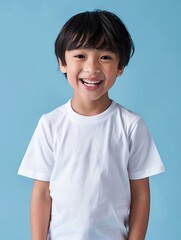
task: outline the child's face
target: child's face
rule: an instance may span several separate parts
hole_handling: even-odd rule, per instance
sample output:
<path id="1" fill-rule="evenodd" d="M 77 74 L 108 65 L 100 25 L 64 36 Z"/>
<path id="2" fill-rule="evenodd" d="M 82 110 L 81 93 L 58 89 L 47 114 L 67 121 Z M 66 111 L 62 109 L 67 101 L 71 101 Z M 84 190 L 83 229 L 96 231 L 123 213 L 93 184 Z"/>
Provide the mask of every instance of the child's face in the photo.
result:
<path id="1" fill-rule="evenodd" d="M 72 87 L 74 91 L 74 100 L 83 101 L 90 101 L 101 100 L 105 101 L 105 97 L 108 98 L 108 90 L 112 87 L 115 82 L 117 76 L 121 75 L 124 68 L 118 69 L 119 57 L 114 53 L 110 51 L 105 50 L 93 49 L 76 49 L 74 50 L 66 51 L 65 54 L 66 66 L 63 66 L 60 61 L 60 68 L 62 72 L 67 74 L 67 78 L 69 83 Z"/>

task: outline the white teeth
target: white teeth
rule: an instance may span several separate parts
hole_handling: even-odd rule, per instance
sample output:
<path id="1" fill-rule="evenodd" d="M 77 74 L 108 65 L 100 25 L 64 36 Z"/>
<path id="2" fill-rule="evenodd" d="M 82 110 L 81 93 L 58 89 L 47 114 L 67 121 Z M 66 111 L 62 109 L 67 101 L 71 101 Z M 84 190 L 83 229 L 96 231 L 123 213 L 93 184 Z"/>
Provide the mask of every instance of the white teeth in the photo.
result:
<path id="1" fill-rule="evenodd" d="M 92 84 L 97 84 L 101 82 L 102 81 L 90 81 L 82 79 L 85 83 Z"/>
<path id="2" fill-rule="evenodd" d="M 85 79 L 81 79 L 81 80 L 83 83 L 84 84 L 88 86 L 92 86 L 97 85 L 101 83 L 101 81 L 90 81 L 86 79 L 85 81 Z"/>

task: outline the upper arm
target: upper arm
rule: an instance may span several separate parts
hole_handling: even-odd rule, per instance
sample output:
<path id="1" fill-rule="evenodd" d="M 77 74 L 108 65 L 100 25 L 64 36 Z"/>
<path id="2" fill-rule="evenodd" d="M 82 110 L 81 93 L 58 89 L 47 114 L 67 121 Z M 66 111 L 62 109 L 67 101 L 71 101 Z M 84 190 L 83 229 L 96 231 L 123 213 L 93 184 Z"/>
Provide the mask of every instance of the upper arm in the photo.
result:
<path id="1" fill-rule="evenodd" d="M 142 178 L 144 179 L 130 180 L 131 197 L 132 198 L 134 198 L 144 196 L 150 197 L 150 191 L 149 182 L 149 178 Z"/>
<path id="2" fill-rule="evenodd" d="M 49 197 L 48 198 L 50 197 L 49 182 L 37 180 L 35 180 L 34 183 L 32 191 L 32 196 L 43 197 L 41 198 L 45 197 Z"/>

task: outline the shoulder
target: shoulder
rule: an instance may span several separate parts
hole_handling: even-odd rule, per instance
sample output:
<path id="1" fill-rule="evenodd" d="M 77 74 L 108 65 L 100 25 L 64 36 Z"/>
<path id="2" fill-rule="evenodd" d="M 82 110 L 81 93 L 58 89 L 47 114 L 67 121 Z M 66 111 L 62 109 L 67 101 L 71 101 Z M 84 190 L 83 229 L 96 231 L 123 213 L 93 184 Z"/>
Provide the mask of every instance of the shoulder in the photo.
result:
<path id="1" fill-rule="evenodd" d="M 137 113 L 129 109 L 118 103 L 115 103 L 116 107 L 118 110 L 119 111 L 121 112 L 123 117 L 129 120 L 129 119 L 133 121 L 136 119 L 140 118 L 140 115 Z"/>
<path id="2" fill-rule="evenodd" d="M 121 121 L 124 126 L 125 129 L 126 127 L 128 134 L 138 123 L 143 121 L 141 116 L 137 113 L 123 106 L 118 103 L 115 103 L 116 114 L 116 118 L 120 120 L 121 120 Z"/>
<path id="3" fill-rule="evenodd" d="M 47 113 L 43 114 L 44 117 L 48 120 L 54 119 L 58 117 L 63 114 L 65 114 L 66 110 L 67 103 L 64 104 L 58 107 Z"/>
<path id="4" fill-rule="evenodd" d="M 57 127 L 57 125 L 59 125 L 64 122 L 64 121 L 67 117 L 67 104 L 69 103 L 66 103 L 62 105 L 49 112 L 42 115 L 39 121 L 39 124 L 42 125 L 49 127 L 47 128 L 51 128 L 53 129 Z"/>

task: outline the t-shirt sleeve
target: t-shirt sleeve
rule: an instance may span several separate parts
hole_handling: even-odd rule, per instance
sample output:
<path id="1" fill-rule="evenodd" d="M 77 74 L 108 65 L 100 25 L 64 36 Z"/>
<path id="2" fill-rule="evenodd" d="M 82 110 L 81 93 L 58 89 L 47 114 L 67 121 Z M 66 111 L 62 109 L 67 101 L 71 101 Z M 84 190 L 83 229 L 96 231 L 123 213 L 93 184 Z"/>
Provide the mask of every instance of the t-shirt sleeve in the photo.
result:
<path id="1" fill-rule="evenodd" d="M 44 114 L 40 119 L 28 147 L 22 162 L 19 168 L 18 173 L 20 175 L 21 175 L 35 179 L 45 181 L 50 181 L 50 179 L 54 164 L 54 160 L 52 142 L 52 133 L 50 124 L 48 124 L 44 116 Z"/>
<path id="2" fill-rule="evenodd" d="M 151 176 L 159 173 L 164 172 L 164 167 L 154 142 L 150 134 L 148 129 L 145 124 L 142 118 L 139 118 L 134 125 L 131 130 L 129 136 L 129 150 L 130 154 L 129 157 L 128 168 L 129 178 L 133 180 L 135 179 L 139 179 Z"/>

